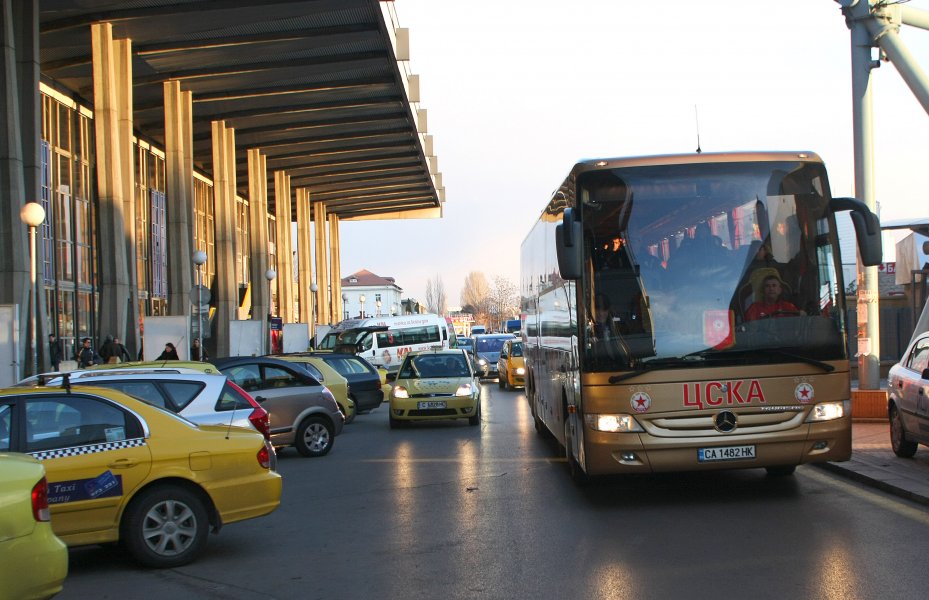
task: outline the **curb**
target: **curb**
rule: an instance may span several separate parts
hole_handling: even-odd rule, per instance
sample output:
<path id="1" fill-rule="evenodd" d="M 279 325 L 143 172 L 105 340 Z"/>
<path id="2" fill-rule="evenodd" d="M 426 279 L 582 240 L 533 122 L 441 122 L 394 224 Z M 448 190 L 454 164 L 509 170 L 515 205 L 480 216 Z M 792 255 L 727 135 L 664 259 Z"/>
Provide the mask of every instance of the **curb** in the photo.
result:
<path id="1" fill-rule="evenodd" d="M 922 505 L 929 506 L 929 498 L 911 491 L 905 488 L 874 478 L 832 462 L 814 463 L 812 466 L 834 473 L 860 483 L 879 489 L 888 493 Z"/>

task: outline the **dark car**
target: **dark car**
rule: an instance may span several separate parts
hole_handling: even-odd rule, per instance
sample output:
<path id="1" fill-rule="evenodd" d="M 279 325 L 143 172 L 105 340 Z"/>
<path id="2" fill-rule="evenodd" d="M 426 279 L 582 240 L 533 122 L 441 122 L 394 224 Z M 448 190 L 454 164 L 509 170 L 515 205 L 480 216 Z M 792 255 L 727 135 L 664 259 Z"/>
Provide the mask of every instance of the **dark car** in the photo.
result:
<path id="1" fill-rule="evenodd" d="M 271 441 L 274 446 L 294 446 L 301 455 L 311 457 L 325 455 L 331 450 L 335 437 L 341 433 L 345 419 L 330 391 L 305 370 L 297 365 L 276 358 L 247 356 L 222 358 L 211 361 L 231 381 L 248 393 L 270 414 L 271 430 Z"/>
<path id="2" fill-rule="evenodd" d="M 929 445 L 929 332 L 916 336 L 899 362 L 890 369 L 888 376 L 888 405 L 892 449 L 897 456 L 908 458 L 916 453 L 919 444 Z"/>
<path id="3" fill-rule="evenodd" d="M 515 336 L 511 334 L 486 334 L 472 336 L 473 342 L 473 349 L 472 353 L 478 375 L 482 378 L 498 378 L 498 361 L 502 347 L 507 340 L 512 340 Z"/>
<path id="4" fill-rule="evenodd" d="M 384 399 L 380 375 L 376 369 L 361 357 L 352 354 L 332 352 L 319 352 L 315 353 L 298 353 L 298 355 L 319 357 L 348 380 L 349 396 L 354 402 L 358 413 L 362 413 L 375 409 L 380 406 Z"/>

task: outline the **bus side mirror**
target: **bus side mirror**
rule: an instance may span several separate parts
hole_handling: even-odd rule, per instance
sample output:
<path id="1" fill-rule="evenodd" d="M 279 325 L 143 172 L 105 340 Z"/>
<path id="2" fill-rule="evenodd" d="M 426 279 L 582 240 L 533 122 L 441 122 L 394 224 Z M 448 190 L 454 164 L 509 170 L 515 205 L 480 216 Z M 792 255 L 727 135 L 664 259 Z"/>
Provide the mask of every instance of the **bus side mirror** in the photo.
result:
<path id="1" fill-rule="evenodd" d="M 878 217 L 868 209 L 864 203 L 854 198 L 832 198 L 831 206 L 835 212 L 847 210 L 851 211 L 850 217 L 855 228 L 859 251 L 863 266 L 876 266 L 882 262 L 882 242 L 880 225 Z"/>
<path id="2" fill-rule="evenodd" d="M 566 208 L 564 212 L 562 222 L 556 226 L 555 235 L 556 247 L 559 271 L 562 278 L 566 280 L 576 280 L 582 277 L 583 251 L 583 233 L 581 223 L 574 219 L 573 208 Z"/>

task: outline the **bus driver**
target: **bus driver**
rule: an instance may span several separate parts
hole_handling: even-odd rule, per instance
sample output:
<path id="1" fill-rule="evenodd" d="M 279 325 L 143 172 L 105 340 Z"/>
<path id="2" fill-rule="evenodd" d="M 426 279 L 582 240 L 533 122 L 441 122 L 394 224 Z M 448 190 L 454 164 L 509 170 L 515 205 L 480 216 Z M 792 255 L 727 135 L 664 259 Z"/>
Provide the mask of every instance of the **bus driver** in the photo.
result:
<path id="1" fill-rule="evenodd" d="M 745 320 L 750 321 L 764 318 L 802 314 L 796 306 L 790 302 L 780 298 L 783 289 L 780 278 L 773 274 L 765 277 L 762 283 L 762 298 L 752 303 L 745 313 Z"/>

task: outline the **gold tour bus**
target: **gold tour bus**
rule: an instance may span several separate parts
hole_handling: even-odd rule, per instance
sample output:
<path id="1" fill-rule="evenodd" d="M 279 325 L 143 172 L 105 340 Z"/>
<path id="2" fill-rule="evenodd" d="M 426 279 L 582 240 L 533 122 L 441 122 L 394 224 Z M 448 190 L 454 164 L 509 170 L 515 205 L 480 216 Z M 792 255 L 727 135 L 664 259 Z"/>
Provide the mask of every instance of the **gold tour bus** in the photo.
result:
<path id="1" fill-rule="evenodd" d="M 831 197 L 823 160 L 809 151 L 662 156 L 584 161 L 576 164 L 549 202 L 522 244 L 520 285 L 522 330 L 527 370 L 526 393 L 537 431 L 550 434 L 564 447 L 571 476 L 580 483 L 596 475 L 761 467 L 773 475 L 789 475 L 801 463 L 848 460 L 851 452 L 851 411 L 847 323 L 835 213 L 850 210 L 862 263 L 869 266 L 881 262 L 879 220 L 860 200 Z"/>

